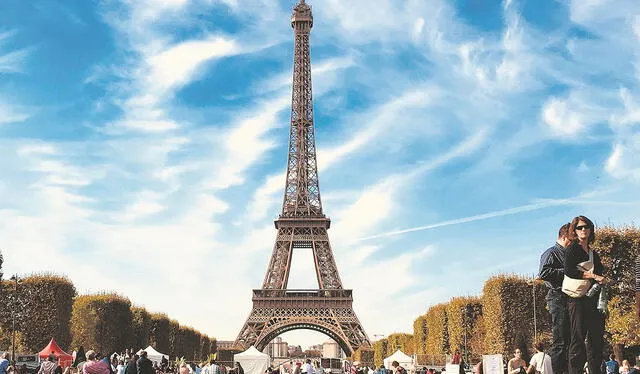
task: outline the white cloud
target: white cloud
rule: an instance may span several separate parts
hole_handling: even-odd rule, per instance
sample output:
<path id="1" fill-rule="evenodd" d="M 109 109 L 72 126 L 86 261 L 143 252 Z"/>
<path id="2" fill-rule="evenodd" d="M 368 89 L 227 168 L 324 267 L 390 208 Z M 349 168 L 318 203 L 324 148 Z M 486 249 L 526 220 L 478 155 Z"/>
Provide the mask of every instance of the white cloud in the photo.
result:
<path id="1" fill-rule="evenodd" d="M 543 109 L 542 115 L 544 123 L 549 127 L 554 135 L 571 137 L 579 134 L 585 129 L 587 120 L 580 112 L 572 110 L 569 106 L 566 100 L 553 98 L 546 103 Z"/>

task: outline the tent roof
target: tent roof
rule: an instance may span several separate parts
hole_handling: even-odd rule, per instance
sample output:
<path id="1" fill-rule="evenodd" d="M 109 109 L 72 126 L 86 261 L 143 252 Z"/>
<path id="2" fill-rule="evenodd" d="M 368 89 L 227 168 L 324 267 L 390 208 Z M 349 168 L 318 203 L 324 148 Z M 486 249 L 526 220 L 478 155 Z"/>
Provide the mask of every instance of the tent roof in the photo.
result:
<path id="1" fill-rule="evenodd" d="M 170 357 L 166 354 L 161 353 L 156 350 L 150 345 L 147 348 L 143 349 L 141 349 L 138 353 L 144 350 L 147 354 L 147 356 L 165 356 Z"/>
<path id="2" fill-rule="evenodd" d="M 234 355 L 234 361 L 236 357 L 243 358 L 269 358 L 269 355 L 259 351 L 253 345 L 250 347 L 245 351 Z"/>
<path id="3" fill-rule="evenodd" d="M 413 358 L 412 357 L 407 355 L 398 349 L 393 354 L 383 360 L 385 360 L 403 362 L 413 362 Z"/>
<path id="4" fill-rule="evenodd" d="M 69 359 L 73 359 L 71 355 L 63 351 L 60 347 L 56 342 L 54 338 L 52 338 L 48 344 L 43 350 L 39 352 L 39 356 L 42 358 L 43 357 L 47 357 L 51 354 L 53 354 L 57 357 L 61 357 Z"/>

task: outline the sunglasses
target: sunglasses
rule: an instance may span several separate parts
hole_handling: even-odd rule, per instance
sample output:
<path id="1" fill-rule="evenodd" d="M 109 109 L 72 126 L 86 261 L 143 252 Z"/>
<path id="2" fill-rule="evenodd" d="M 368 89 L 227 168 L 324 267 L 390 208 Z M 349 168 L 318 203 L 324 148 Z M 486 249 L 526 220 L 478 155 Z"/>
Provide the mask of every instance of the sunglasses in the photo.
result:
<path id="1" fill-rule="evenodd" d="M 590 229 L 590 226 L 586 225 L 579 225 L 581 226 L 576 226 L 576 228 L 575 229 L 579 231 Z"/>

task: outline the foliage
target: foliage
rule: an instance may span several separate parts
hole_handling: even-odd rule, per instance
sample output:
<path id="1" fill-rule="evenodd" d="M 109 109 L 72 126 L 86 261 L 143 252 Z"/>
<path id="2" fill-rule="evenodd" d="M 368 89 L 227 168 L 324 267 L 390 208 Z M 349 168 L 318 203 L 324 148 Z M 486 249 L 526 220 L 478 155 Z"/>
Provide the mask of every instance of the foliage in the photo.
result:
<path id="1" fill-rule="evenodd" d="M 447 308 L 447 304 L 443 303 L 432 306 L 428 309 L 425 316 L 426 326 L 428 333 L 426 341 L 426 353 L 430 355 L 435 356 L 450 352 L 450 346 L 448 333 Z"/>
<path id="2" fill-rule="evenodd" d="M 217 352 L 217 339 L 215 338 L 211 338 L 210 341 L 210 352 L 215 353 Z"/>
<path id="3" fill-rule="evenodd" d="M 608 304 L 608 312 L 609 314 L 607 322 L 606 329 L 609 333 L 612 344 L 621 344 L 627 347 L 640 345 L 640 321 L 636 316 L 634 308 L 635 304 L 623 299 L 621 296 L 614 296 Z"/>
<path id="4" fill-rule="evenodd" d="M 117 351 L 121 351 L 128 347 L 131 341 L 132 319 L 131 303 L 128 299 L 113 293 L 105 293 L 93 295 L 85 295 L 77 297 L 73 305 L 73 311 L 71 319 L 71 324 L 73 339 L 73 346 L 91 347 L 98 352 L 108 354 Z"/>
<path id="5" fill-rule="evenodd" d="M 3 281 L 1 287 L 4 291 L 7 308 L 0 308 L 0 325 L 6 332 L 11 330 L 12 315 L 15 317 L 16 330 L 20 332 L 24 350 L 28 352 L 40 351 L 54 337 L 63 350 L 69 346 L 71 339 L 69 323 L 73 300 L 77 291 L 72 283 L 65 277 L 52 274 L 37 274 L 20 279 L 17 284 L 13 281 Z"/>
<path id="6" fill-rule="evenodd" d="M 152 313 L 151 316 L 151 323 L 150 342 L 152 346 L 156 349 L 161 352 L 169 352 L 169 319 L 167 315 L 162 313 Z"/>
<path id="7" fill-rule="evenodd" d="M 422 355 L 426 354 L 426 344 L 428 332 L 426 321 L 426 316 L 422 315 L 414 320 L 413 329 L 414 327 L 414 340 L 415 350 L 417 354 Z"/>
<path id="8" fill-rule="evenodd" d="M 485 339 L 485 353 L 500 353 L 507 357 L 511 356 L 511 352 L 516 348 L 520 348 L 523 352 L 523 359 L 528 360 L 529 347 L 533 346 L 534 338 L 534 299 L 533 287 L 535 287 L 536 312 L 537 331 L 539 335 L 550 335 L 550 315 L 545 309 L 543 294 L 546 293 L 541 285 L 537 285 L 532 281 L 525 278 L 511 275 L 499 275 L 491 278 L 485 282 L 483 296 L 483 313 L 486 332 Z"/>
<path id="9" fill-rule="evenodd" d="M 211 340 L 205 335 L 201 335 L 200 338 L 200 351 L 199 356 L 201 360 L 207 360 L 211 352 L 212 352 L 211 347 Z"/>
<path id="10" fill-rule="evenodd" d="M 144 348 L 148 346 L 150 341 L 152 324 L 151 315 L 147 310 L 141 307 L 135 306 L 131 307 L 132 319 L 132 331 L 131 344 L 128 345 L 136 348 L 136 350 Z"/>
<path id="11" fill-rule="evenodd" d="M 0 351 L 12 351 L 12 332 L 10 329 L 4 330 L 0 326 Z M 15 348 L 16 354 L 21 353 L 27 353 L 31 352 L 26 346 L 21 332 L 17 331 L 15 333 Z"/>
<path id="12" fill-rule="evenodd" d="M 465 347 L 468 351 L 469 357 L 475 359 L 482 355 L 482 351 L 472 351 L 470 342 L 471 338 L 476 335 L 478 328 L 476 323 L 478 319 L 482 314 L 482 308 L 481 299 L 477 297 L 458 297 L 452 299 L 447 305 L 447 324 L 450 348 L 451 352 L 459 351 L 463 353 L 463 357 L 465 357 Z"/>
<path id="13" fill-rule="evenodd" d="M 412 334 L 400 333 L 392 333 L 387 338 L 387 343 L 388 341 L 386 356 L 390 355 L 394 353 L 398 348 L 404 353 L 408 355 L 415 353 L 415 348 L 414 337 Z"/>
<path id="14" fill-rule="evenodd" d="M 169 319 L 168 332 L 169 349 L 168 351 L 170 356 L 173 357 L 178 356 L 180 347 L 179 348 L 180 332 L 180 327 L 179 323 L 175 320 L 171 319 L 170 321 Z"/>
<path id="15" fill-rule="evenodd" d="M 386 353 L 388 344 L 387 339 L 380 339 L 373 344 L 374 356 L 374 361 L 375 365 L 379 367 L 379 366 L 383 364 L 383 361 L 386 356 L 387 358 Z"/>
<path id="16" fill-rule="evenodd" d="M 638 334 L 639 320 L 635 317 L 633 308 L 634 304 L 633 300 L 635 292 L 635 277 L 634 266 L 636 257 L 640 255 L 640 229 L 633 226 L 627 226 L 620 228 L 614 228 L 610 226 L 605 226 L 597 230 L 596 237 L 593 247 L 600 255 L 605 269 L 605 274 L 619 282 L 607 288 L 611 299 L 608 306 L 608 313 L 606 323 L 606 329 L 609 334 L 610 343 L 614 345 L 620 345 L 628 347 L 640 344 Z"/>

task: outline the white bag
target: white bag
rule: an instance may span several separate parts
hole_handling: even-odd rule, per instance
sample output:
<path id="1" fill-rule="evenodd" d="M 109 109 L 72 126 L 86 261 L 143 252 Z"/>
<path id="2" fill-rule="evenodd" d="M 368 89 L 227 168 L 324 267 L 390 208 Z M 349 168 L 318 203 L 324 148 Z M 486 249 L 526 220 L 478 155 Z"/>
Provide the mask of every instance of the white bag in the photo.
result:
<path id="1" fill-rule="evenodd" d="M 590 288 L 592 283 L 590 279 L 577 279 L 571 278 L 564 274 L 564 278 L 562 284 L 562 291 L 569 296 L 575 298 L 583 297 L 587 292 Z M 582 271 L 591 271 L 594 269 L 593 256 L 593 251 L 589 249 L 589 260 L 578 264 L 577 268 Z"/>

